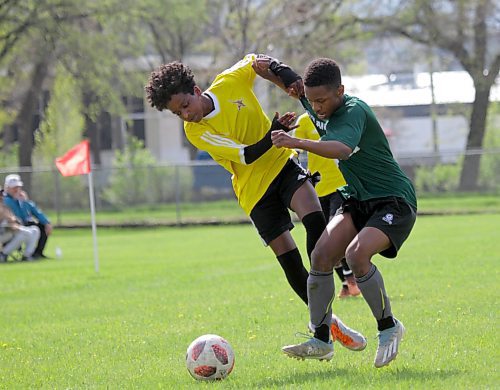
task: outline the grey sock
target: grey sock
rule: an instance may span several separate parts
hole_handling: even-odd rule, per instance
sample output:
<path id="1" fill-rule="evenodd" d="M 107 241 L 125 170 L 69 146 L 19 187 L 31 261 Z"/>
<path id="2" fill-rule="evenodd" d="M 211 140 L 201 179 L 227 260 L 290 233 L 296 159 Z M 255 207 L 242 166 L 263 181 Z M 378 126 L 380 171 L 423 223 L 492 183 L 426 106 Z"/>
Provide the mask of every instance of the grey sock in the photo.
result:
<path id="1" fill-rule="evenodd" d="M 372 264 L 370 271 L 365 275 L 356 279 L 359 289 L 360 289 L 365 300 L 368 304 L 376 320 L 380 320 L 387 317 L 392 316 L 390 301 L 386 292 L 383 279 L 381 274 L 378 270 L 376 266 Z"/>
<path id="2" fill-rule="evenodd" d="M 316 271 L 311 269 L 309 275 L 307 283 L 310 318 L 312 324 L 316 327 L 325 324 L 330 328 L 332 310 L 331 307 L 335 292 L 333 275 L 333 271 L 327 272 Z"/>

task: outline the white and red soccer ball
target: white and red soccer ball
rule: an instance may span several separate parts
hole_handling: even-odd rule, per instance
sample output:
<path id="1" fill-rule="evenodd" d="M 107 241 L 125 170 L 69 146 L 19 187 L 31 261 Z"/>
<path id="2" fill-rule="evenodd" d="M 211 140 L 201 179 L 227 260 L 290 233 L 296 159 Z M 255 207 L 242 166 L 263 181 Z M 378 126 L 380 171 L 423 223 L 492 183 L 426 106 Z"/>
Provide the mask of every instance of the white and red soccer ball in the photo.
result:
<path id="1" fill-rule="evenodd" d="M 187 349 L 186 360 L 187 369 L 192 376 L 198 380 L 221 380 L 227 377 L 231 372 L 234 366 L 234 353 L 230 344 L 223 338 L 219 336 L 211 334 L 207 334 L 199 337 L 192 342 Z"/>

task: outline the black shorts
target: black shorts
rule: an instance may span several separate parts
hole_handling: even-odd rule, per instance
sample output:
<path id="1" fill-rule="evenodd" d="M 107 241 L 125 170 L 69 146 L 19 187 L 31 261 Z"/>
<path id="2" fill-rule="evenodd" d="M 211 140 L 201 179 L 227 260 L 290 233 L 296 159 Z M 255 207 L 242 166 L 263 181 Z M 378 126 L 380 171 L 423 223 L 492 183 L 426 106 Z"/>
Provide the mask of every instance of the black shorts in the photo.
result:
<path id="1" fill-rule="evenodd" d="M 332 217 L 336 215 L 336 212 L 343 202 L 343 198 L 338 191 L 337 191 L 325 196 L 319 197 L 321 207 L 327 221 Z"/>
<path id="2" fill-rule="evenodd" d="M 400 197 L 388 197 L 386 198 L 377 198 L 364 201 L 360 201 L 352 198 L 345 200 L 337 212 L 337 214 L 344 213 L 350 213 L 354 224 L 358 232 L 365 227 L 374 227 L 380 230 L 388 236 L 393 246 L 379 253 L 386 258 L 395 258 L 400 248 L 409 235 L 416 221 L 416 209 L 407 203 L 406 200 Z"/>
<path id="3" fill-rule="evenodd" d="M 294 226 L 289 212 L 291 200 L 294 194 L 309 177 L 306 171 L 297 163 L 294 160 L 290 159 L 270 185 L 265 193 L 251 211 L 250 217 L 259 234 L 265 243 L 267 245 L 285 231 L 293 229 Z"/>

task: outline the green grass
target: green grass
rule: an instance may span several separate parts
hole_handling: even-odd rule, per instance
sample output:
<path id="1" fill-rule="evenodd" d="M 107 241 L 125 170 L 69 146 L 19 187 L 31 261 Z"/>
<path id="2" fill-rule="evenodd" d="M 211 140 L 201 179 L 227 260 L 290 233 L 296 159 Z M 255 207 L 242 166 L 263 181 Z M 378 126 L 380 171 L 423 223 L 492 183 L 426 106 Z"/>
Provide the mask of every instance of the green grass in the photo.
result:
<path id="1" fill-rule="evenodd" d="M 500 213 L 500 195 L 488 194 L 465 194 L 456 193 L 452 194 L 443 194 L 440 196 L 432 195 L 422 196 L 418 198 L 419 208 L 419 212 L 425 214 L 454 213 L 458 214 L 477 213 Z"/>
<path id="2" fill-rule="evenodd" d="M 374 259 L 384 276 L 395 315 L 404 322 L 408 331 L 397 360 L 384 369 L 375 369 L 372 363 L 376 347 L 376 326 L 364 299 L 335 300 L 334 309 L 347 323 L 363 332 L 370 341 L 364 352 L 351 352 L 338 345 L 332 362 L 298 361 L 286 357 L 279 351 L 282 345 L 297 341 L 293 333 L 305 330 L 308 318 L 305 306 L 294 296 L 270 250 L 263 247 L 252 225 L 205 227 L 138 229 L 99 229 L 98 234 L 100 274 L 94 272 L 91 230 L 56 230 L 49 241 L 49 255 L 57 245 L 63 249 L 63 259 L 0 265 L 0 388 L 11 389 L 42 388 L 51 389 L 124 389 L 245 388 L 334 389 L 476 389 L 497 388 L 500 378 L 497 372 L 500 362 L 498 350 L 498 266 L 500 258 L 499 215 L 421 217 L 397 260 Z M 187 373 L 184 362 L 186 348 L 193 339 L 204 333 L 221 334 L 232 344 L 236 355 L 235 370 L 225 381 L 215 384 L 197 383 Z M 304 232 L 301 225 L 292 231 L 303 248 Z"/>
<path id="3" fill-rule="evenodd" d="M 202 222 L 222 222 L 249 221 L 235 199 L 209 202 L 181 203 L 177 206 L 173 204 L 165 204 L 135 207 L 130 207 L 123 211 L 97 210 L 96 215 L 96 222 L 101 225 L 139 225 L 146 224 L 150 225 L 173 224 L 186 224 Z M 481 213 L 500 213 L 500 196 L 484 194 L 444 194 L 440 196 L 425 196 L 419 197 L 419 214 L 458 214 Z M 90 225 L 90 213 L 88 209 L 77 211 L 64 211 L 59 214 L 52 210 L 46 210 L 54 224 L 63 226 L 76 225 Z"/>
<path id="4" fill-rule="evenodd" d="M 161 204 L 129 207 L 125 210 L 97 210 L 96 215 L 96 220 L 97 224 L 108 225 L 125 225 L 146 224 L 151 225 L 185 223 L 210 222 L 229 222 L 247 220 L 247 217 L 235 199 L 209 202 L 181 203 L 179 205 L 173 204 Z M 76 225 L 90 225 L 90 211 L 88 210 L 70 211 L 63 211 L 58 215 L 52 210 L 48 210 L 48 214 L 54 223 L 61 226 Z"/>

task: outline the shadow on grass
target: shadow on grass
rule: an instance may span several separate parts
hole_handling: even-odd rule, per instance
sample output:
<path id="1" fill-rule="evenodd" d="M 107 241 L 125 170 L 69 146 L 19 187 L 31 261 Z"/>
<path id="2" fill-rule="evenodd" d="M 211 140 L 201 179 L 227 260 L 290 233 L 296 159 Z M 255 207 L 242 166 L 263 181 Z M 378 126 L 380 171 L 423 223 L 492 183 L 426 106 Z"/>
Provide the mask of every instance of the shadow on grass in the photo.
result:
<path id="1" fill-rule="evenodd" d="M 3 266 L 23 265 L 24 264 L 32 264 L 42 262 L 46 262 L 47 260 L 48 259 L 44 259 L 40 258 L 41 259 L 36 259 L 28 261 L 24 260 L 16 259 L 15 260 L 9 259 L 10 260 L 4 262 L 0 262 L 0 267 Z"/>
<path id="2" fill-rule="evenodd" d="M 257 383 L 258 387 L 281 387 L 289 385 L 302 385 L 307 386 L 308 382 L 325 381 L 331 381 L 338 377 L 341 382 L 349 382 L 352 386 L 369 385 L 374 385 L 381 387 L 398 383 L 401 385 L 405 383 L 412 384 L 418 387 L 419 384 L 424 385 L 429 382 L 433 384 L 441 382 L 464 374 L 464 370 L 452 369 L 432 370 L 424 368 L 400 367 L 396 368 L 386 367 L 388 368 L 378 369 L 371 367 L 372 371 L 366 372 L 365 367 L 362 372 L 357 368 L 337 368 L 333 366 L 330 370 L 325 370 L 321 371 L 313 370 L 306 372 L 291 374 L 286 377 L 267 378 Z"/>
<path id="3" fill-rule="evenodd" d="M 288 385 L 296 385 L 307 384 L 308 382 L 320 380 L 331 380 L 333 375 L 334 376 L 342 377 L 346 379 L 353 376 L 353 371 L 349 369 L 345 368 L 336 369 L 332 367 L 332 369 L 328 371 L 320 371 L 312 370 L 309 372 L 304 372 L 287 375 L 287 377 L 282 376 L 271 378 L 267 378 L 257 383 L 258 388 L 266 387 L 277 388 L 281 388 Z"/>

